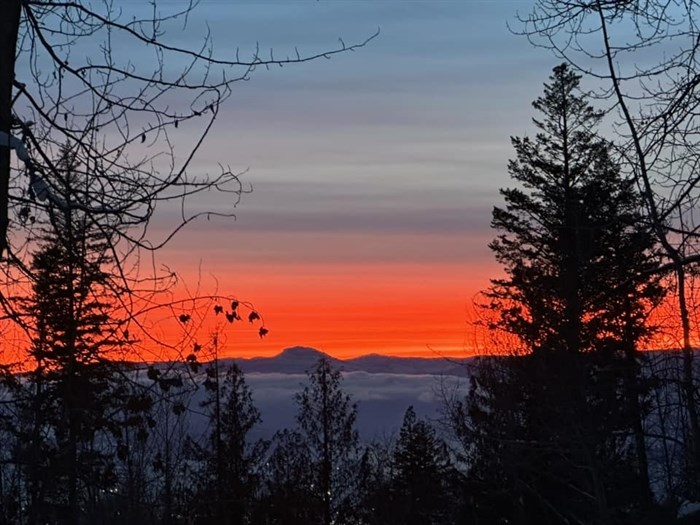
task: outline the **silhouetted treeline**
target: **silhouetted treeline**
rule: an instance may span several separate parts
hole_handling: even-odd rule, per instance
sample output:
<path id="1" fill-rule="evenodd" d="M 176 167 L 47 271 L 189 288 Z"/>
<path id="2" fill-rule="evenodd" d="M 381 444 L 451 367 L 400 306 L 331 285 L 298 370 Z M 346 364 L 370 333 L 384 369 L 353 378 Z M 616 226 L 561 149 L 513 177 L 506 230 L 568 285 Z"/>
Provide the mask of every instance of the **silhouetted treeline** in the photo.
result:
<path id="1" fill-rule="evenodd" d="M 381 443 L 361 443 L 355 426 L 357 407 L 342 388 L 342 375 L 323 357 L 308 374 L 308 384 L 295 396 L 297 411 L 295 427 L 277 431 L 271 440 L 252 440 L 251 433 L 261 420 L 242 372 L 235 364 L 221 371 L 216 361 L 206 366 L 193 385 L 187 385 L 185 367 L 169 370 L 169 383 L 154 381 L 156 368 L 149 368 L 147 375 L 114 365 L 108 379 L 122 395 L 111 397 L 112 412 L 104 412 L 101 425 L 87 408 L 77 411 L 75 444 L 66 445 L 71 419 L 55 424 L 56 411 L 37 412 L 31 409 L 38 391 L 34 372 L 13 381 L 6 389 L 2 431 L 3 442 L 0 481 L 2 523 L 222 524 L 453 523 L 462 477 L 448 446 L 429 421 L 419 419 L 409 406 L 398 439 Z M 207 420 L 205 435 L 199 435 L 191 417 Z M 205 401 L 194 403 L 192 387 L 206 389 Z M 81 369 L 86 381 L 94 381 L 99 369 Z M 107 425 L 107 415 L 114 419 L 114 430 Z M 55 396 L 57 404 L 74 403 Z M 43 378 L 47 392 L 53 379 Z"/>
<path id="2" fill-rule="evenodd" d="M 672 390 L 654 386 L 645 421 L 652 484 L 640 486 L 633 430 L 582 434 L 586 424 L 599 429 L 617 420 L 617 409 L 593 404 L 577 413 L 564 406 L 569 400 L 542 398 L 566 387 L 549 376 L 540 376 L 542 363 L 522 357 L 477 360 L 472 388 L 464 397 L 454 391 L 444 407 L 450 418 L 433 421 L 419 418 L 412 407 L 407 407 L 399 433 L 383 441 L 361 442 L 354 426 L 358 408 L 342 389 L 342 375 L 323 357 L 308 374 L 308 381 L 296 395 L 296 425 L 279 431 L 269 440 L 251 438 L 261 420 L 242 372 L 235 364 L 219 371 L 217 362 L 209 363 L 189 386 L 185 367 L 170 369 L 168 387 L 135 370 L 113 368 L 111 377 L 123 393 L 111 400 L 120 429 L 96 428 L 81 431 L 74 456 L 65 457 L 65 431 L 54 430 L 50 421 L 37 425 L 38 415 L 25 407 L 37 389 L 30 375 L 13 382 L 3 404 L 2 451 L 0 478 L 2 523 L 207 524 L 382 524 L 561 523 L 565 512 L 582 514 L 591 507 L 590 476 L 600 471 L 603 496 L 612 508 L 607 523 L 670 523 L 677 510 L 660 503 L 685 484 L 682 448 L 664 443 L 663 435 L 681 435 Z M 643 375 L 661 378 L 680 363 L 680 356 L 658 354 L 646 363 Z M 205 389 L 204 401 L 194 402 L 193 387 Z M 587 457 L 585 446 L 598 440 L 604 443 Z M 605 523 L 588 516 L 581 523 Z M 589 413 L 606 414 L 592 423 Z M 89 417 L 80 427 L 88 428 Z"/>

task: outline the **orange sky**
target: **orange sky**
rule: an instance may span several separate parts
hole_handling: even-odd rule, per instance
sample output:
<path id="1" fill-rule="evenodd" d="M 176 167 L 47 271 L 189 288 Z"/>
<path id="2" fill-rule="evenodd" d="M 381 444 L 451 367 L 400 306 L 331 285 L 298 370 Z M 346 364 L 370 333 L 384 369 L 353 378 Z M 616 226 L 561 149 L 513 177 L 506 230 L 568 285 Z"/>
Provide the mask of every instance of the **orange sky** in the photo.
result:
<path id="1" fill-rule="evenodd" d="M 204 220 L 188 226 L 158 256 L 157 262 L 177 271 L 187 282 L 190 295 L 221 293 L 252 302 L 264 317 L 269 334 L 261 341 L 254 326 L 234 326 L 226 335 L 224 355 L 273 355 L 292 345 L 312 346 L 340 358 L 375 352 L 394 355 L 465 355 L 475 351 L 474 330 L 468 323 L 473 298 L 499 271 L 487 246 L 493 235 L 489 227 L 492 206 L 500 202 L 499 188 L 508 184 L 507 160 L 512 154 L 510 137 L 530 130 L 532 100 L 539 94 L 554 62 L 551 57 L 530 47 L 508 30 L 505 21 L 514 17 L 519 2 L 463 2 L 387 4 L 373 2 L 294 4 L 257 9 L 248 4 L 221 4 L 210 26 L 217 46 L 245 46 L 246 38 L 293 54 L 295 45 L 322 50 L 342 35 L 345 41 L 381 30 L 381 35 L 362 51 L 299 66 L 256 71 L 250 82 L 238 83 L 190 171 L 198 174 L 217 173 L 221 164 L 243 174 L 242 180 L 254 189 L 235 207 L 236 220 Z M 208 193 L 187 202 L 187 211 L 230 211 L 231 195 Z M 173 217 L 166 212 L 155 219 L 150 233 L 167 232 Z M 167 335 L 177 331 L 171 317 L 152 327 Z M 182 125 L 171 140 L 186 139 L 190 129 Z M 201 327 L 198 339 L 206 339 L 213 328 Z"/>
<path id="2" fill-rule="evenodd" d="M 250 82 L 238 83 L 189 171 L 203 177 L 220 171 L 222 165 L 241 174 L 247 192 L 239 203 L 230 193 L 207 192 L 189 200 L 184 210 L 193 213 L 209 211 L 236 214 L 236 220 L 202 220 L 189 225 L 158 253 L 153 266 L 166 265 L 183 278 L 177 297 L 220 294 L 251 302 L 262 315 L 270 332 L 262 341 L 251 324 L 226 326 L 221 354 L 231 356 L 273 355 L 292 345 L 312 346 L 340 358 L 372 353 L 397 355 L 452 356 L 488 351 L 471 323 L 473 299 L 500 271 L 489 250 L 491 208 L 501 202 L 499 188 L 510 186 L 506 164 L 513 155 L 509 137 L 532 134 L 532 105 L 557 59 L 531 46 L 508 29 L 521 3 L 515 0 L 496 2 L 396 2 L 330 2 L 274 4 L 274 10 L 251 3 L 220 3 L 191 23 L 211 31 L 218 49 L 254 49 L 258 42 L 282 55 L 334 47 L 338 37 L 360 41 L 381 27 L 381 35 L 360 51 L 292 67 L 257 70 Z M 183 327 L 174 322 L 177 312 L 165 310 L 152 313 L 145 323 L 155 339 L 170 340 L 186 354 L 193 341 L 206 344 L 222 317 Z M 154 243 L 168 236 L 183 209 L 160 209 L 148 229 Z M 186 155 L 194 131 L 185 123 L 170 135 L 175 152 Z M 166 355 L 144 339 L 142 356 L 150 360 Z"/>
<path id="3" fill-rule="evenodd" d="M 206 305 L 207 317 L 185 341 L 195 340 L 205 345 L 217 327 L 222 329 L 220 355 L 245 357 L 274 355 L 287 347 L 299 345 L 313 347 L 340 358 L 376 353 L 404 356 L 464 356 L 474 352 L 474 330 L 469 323 L 473 297 L 483 285 L 489 284 L 483 279 L 492 268 L 452 264 L 436 264 L 429 266 L 413 264 L 359 265 L 307 265 L 303 267 L 258 264 L 254 266 L 236 265 L 235 278 L 216 272 L 217 278 L 194 273 L 181 276 L 190 283 L 199 282 L 199 290 L 189 289 L 190 295 L 216 293 L 235 296 L 242 301 L 250 301 L 262 316 L 269 333 L 262 339 L 258 337 L 258 324 L 241 323 L 227 324 L 223 317 L 214 315 L 210 302 Z M 157 337 L 172 341 L 179 340 L 184 334 L 171 311 L 162 311 L 153 315 L 149 321 L 152 333 Z M 190 344 L 185 342 L 183 354 Z"/>
<path id="4" fill-rule="evenodd" d="M 558 60 L 508 30 L 522 4 L 515 0 L 498 2 L 410 2 L 397 6 L 379 2 L 347 2 L 254 9 L 251 4 L 221 4 L 210 26 L 218 45 L 226 46 L 231 39 L 265 42 L 281 54 L 300 41 L 308 48 L 322 49 L 339 35 L 369 35 L 381 26 L 381 35 L 365 49 L 329 60 L 257 72 L 250 82 L 238 84 L 191 169 L 198 174 L 217 172 L 222 164 L 241 174 L 246 188 L 253 188 L 232 211 L 230 195 L 211 192 L 189 201 L 185 207 L 190 212 L 216 211 L 236 213 L 236 220 L 203 220 L 186 227 L 157 258 L 179 273 L 187 284 L 190 295 L 219 293 L 252 302 L 264 317 L 269 336 L 260 341 L 255 327 L 246 324 L 227 329 L 222 354 L 233 356 L 273 355 L 292 345 L 312 346 L 340 358 L 375 352 L 394 355 L 466 355 L 490 350 L 471 324 L 473 298 L 501 271 L 489 250 L 491 209 L 502 202 L 498 189 L 512 185 L 506 166 L 513 153 L 509 137 L 533 134 L 531 101 L 542 93 L 542 85 Z M 154 333 L 178 337 L 172 314 L 152 325 Z M 167 232 L 173 217 L 165 213 L 155 219 L 150 232 Z M 197 341 L 208 340 L 215 324 L 200 327 Z M 182 125 L 172 140 L 185 139 L 192 131 Z"/>
<path id="5" fill-rule="evenodd" d="M 231 325 L 224 318 L 213 314 L 213 303 L 207 303 L 198 318 L 185 327 L 174 319 L 181 312 L 192 312 L 191 306 L 158 312 L 148 320 L 150 333 L 155 337 L 176 345 L 185 356 L 194 341 L 204 346 L 203 361 L 208 354 L 212 334 L 220 328 L 220 357 L 271 356 L 290 346 L 311 346 L 339 358 L 347 358 L 370 353 L 377 353 L 397 356 L 456 357 L 490 353 L 494 350 L 489 344 L 490 336 L 474 325 L 475 315 L 474 300 L 479 291 L 488 287 L 488 278 L 500 274 L 496 262 L 484 265 L 372 265 L 308 265 L 302 268 L 276 265 L 236 266 L 236 277 L 231 280 L 230 289 L 218 279 L 194 273 L 189 276 L 189 283 L 199 282 L 198 293 L 205 294 L 215 291 L 223 295 L 234 295 L 240 301 L 252 300 L 254 309 L 263 316 L 264 326 L 270 331 L 264 339 L 258 336 L 259 323 L 250 324 L 245 319 L 249 310 L 243 305 L 240 312 L 245 321 Z M 653 314 L 653 321 L 662 328 L 650 344 L 650 348 L 679 348 L 680 342 L 673 327 L 678 325 L 675 307 L 670 302 Z M 152 355 L 146 359 L 159 358 L 156 349 Z M 220 301 L 222 305 L 228 309 L 228 302 Z"/>
<path id="6" fill-rule="evenodd" d="M 498 276 L 500 271 L 496 262 L 480 265 L 474 264 L 408 264 L 284 265 L 268 264 L 244 265 L 232 263 L 228 273 L 221 271 L 204 274 L 201 269 L 180 275 L 182 285 L 173 292 L 174 300 L 213 295 L 236 297 L 241 302 L 240 311 L 243 321 L 229 324 L 223 315 L 214 315 L 213 306 L 219 304 L 230 310 L 229 301 L 204 299 L 195 306 L 188 301 L 173 308 L 159 308 L 141 319 L 151 339 L 135 326 L 130 327 L 136 350 L 127 354 L 125 358 L 151 361 L 186 357 L 196 342 L 203 347 L 198 359 L 205 361 L 212 357 L 212 335 L 219 332 L 219 356 L 224 357 L 271 356 L 290 346 L 311 346 L 339 358 L 348 358 L 370 353 L 399 356 L 456 357 L 491 353 L 490 336 L 473 324 L 475 317 L 474 300 L 479 291 L 487 288 L 489 277 Z M 666 325 L 651 344 L 651 348 L 678 348 L 681 344 L 673 328 L 678 323 L 674 305 L 669 303 L 655 313 L 654 322 Z M 27 345 L 15 331 L 6 330 L 4 334 L 4 362 L 17 362 Z M 249 323 L 246 319 L 251 307 L 263 317 L 263 323 Z M 181 313 L 192 314 L 192 319 L 186 325 L 176 320 Z M 263 339 L 258 336 L 258 328 L 263 325 L 270 331 Z M 159 345 L 158 340 L 173 346 L 169 349 Z"/>

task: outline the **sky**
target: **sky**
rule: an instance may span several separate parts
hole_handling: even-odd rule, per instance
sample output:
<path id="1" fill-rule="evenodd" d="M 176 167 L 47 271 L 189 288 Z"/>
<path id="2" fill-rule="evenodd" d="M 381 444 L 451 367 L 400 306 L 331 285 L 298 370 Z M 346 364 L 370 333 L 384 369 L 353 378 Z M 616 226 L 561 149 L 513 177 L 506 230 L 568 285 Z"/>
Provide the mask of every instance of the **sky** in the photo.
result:
<path id="1" fill-rule="evenodd" d="M 231 356 L 271 355 L 293 345 L 311 346 L 341 358 L 376 352 L 391 355 L 457 356 L 481 351 L 482 342 L 472 323 L 474 298 L 500 271 L 487 246 L 494 233 L 489 228 L 491 208 L 500 203 L 498 188 L 509 185 L 506 163 L 513 154 L 509 136 L 531 133 L 532 101 L 539 93 L 557 59 L 510 32 L 507 23 L 517 27 L 516 13 L 528 11 L 528 1 L 333 1 L 223 2 L 202 0 L 185 31 L 170 35 L 171 42 L 193 46 L 208 25 L 216 54 L 250 53 L 256 44 L 281 56 L 317 52 L 363 40 L 379 29 L 380 34 L 362 49 L 304 64 L 256 71 L 249 82 L 237 83 L 193 169 L 214 172 L 219 163 L 241 172 L 253 189 L 236 208 L 236 220 L 203 220 L 187 228 L 158 255 L 158 262 L 178 272 L 190 293 L 222 293 L 250 301 L 263 316 L 269 334 L 261 341 L 255 328 L 243 323 L 225 335 L 222 353 Z M 208 196 L 190 205 L 213 210 L 225 204 L 220 197 Z M 164 228 L 168 217 L 166 212 L 156 219 Z"/>

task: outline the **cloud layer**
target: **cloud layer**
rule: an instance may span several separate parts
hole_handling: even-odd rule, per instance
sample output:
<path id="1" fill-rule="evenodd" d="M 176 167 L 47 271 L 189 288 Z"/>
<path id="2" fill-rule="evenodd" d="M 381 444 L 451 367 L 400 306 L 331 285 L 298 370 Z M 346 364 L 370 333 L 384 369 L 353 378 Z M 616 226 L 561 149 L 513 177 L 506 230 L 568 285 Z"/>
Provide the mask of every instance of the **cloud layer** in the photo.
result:
<path id="1" fill-rule="evenodd" d="M 397 434 L 402 422 L 405 410 L 412 405 L 420 417 L 428 418 L 438 424 L 443 405 L 443 392 L 451 395 L 456 387 L 464 389 L 465 379 L 449 378 L 427 375 L 371 374 L 360 372 L 343 373 L 342 389 L 358 404 L 358 415 L 357 426 L 363 440 L 380 439 Z M 279 429 L 294 427 L 297 408 L 294 401 L 294 395 L 302 390 L 303 386 L 307 381 L 306 375 L 296 374 L 253 374 L 246 375 L 246 380 L 252 392 L 255 404 L 261 412 L 263 422 L 257 430 L 259 436 L 269 438 Z M 201 430 L 203 424 L 202 419 L 195 422 Z M 199 397 L 195 396 L 194 401 L 198 401 Z"/>

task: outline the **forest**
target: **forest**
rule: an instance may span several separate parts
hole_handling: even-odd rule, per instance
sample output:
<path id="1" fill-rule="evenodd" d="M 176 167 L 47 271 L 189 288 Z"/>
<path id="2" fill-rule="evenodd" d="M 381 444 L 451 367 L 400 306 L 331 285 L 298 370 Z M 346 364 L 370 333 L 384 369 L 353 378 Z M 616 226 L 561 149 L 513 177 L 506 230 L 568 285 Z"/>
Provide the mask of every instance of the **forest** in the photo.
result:
<path id="1" fill-rule="evenodd" d="M 357 51 L 370 52 L 375 36 L 308 55 L 277 56 L 272 52 L 221 59 L 206 36 L 200 48 L 179 47 L 166 39 L 167 27 L 188 17 L 196 5 L 188 4 L 180 11 L 124 17 L 107 3 L 5 0 L 0 25 L 0 244 L 4 349 L 25 342 L 0 371 L 0 523 L 13 524 L 458 524 L 618 524 L 695 523 L 700 519 L 700 425 L 697 354 L 698 184 L 698 28 L 695 2 L 650 0 L 537 0 L 512 30 L 549 51 L 558 61 L 532 105 L 534 135 L 511 137 L 513 153 L 505 168 L 511 181 L 492 210 L 490 250 L 503 271 L 477 298 L 477 328 L 489 334 L 489 344 L 469 366 L 469 388 L 445 396 L 443 411 L 428 421 L 408 406 L 396 438 L 362 443 L 355 426 L 359 407 L 343 389 L 342 371 L 320 358 L 295 396 L 295 425 L 262 440 L 252 437 L 261 417 L 240 367 L 220 365 L 218 332 L 206 344 L 194 336 L 205 318 L 216 318 L 222 331 L 234 326 L 268 335 L 262 312 L 231 294 L 172 298 L 176 275 L 151 262 L 161 248 L 194 220 L 230 216 L 247 187 L 228 166 L 203 176 L 190 168 L 236 83 L 248 80 L 257 69 L 295 65 Z M 146 73 L 120 54 L 122 38 L 154 52 L 154 69 Z M 176 342 L 159 341 L 147 319 L 160 311 L 171 317 L 182 334 Z M 187 205 L 209 192 L 225 194 L 229 206 L 206 211 Z M 167 207 L 179 210 L 169 231 L 154 237 L 152 220 Z M 85 61 L 71 53 L 80 40 L 105 39 Z M 179 358 L 156 361 L 148 350 L 157 345 Z M 207 420 L 205 434 L 192 432 L 194 416 Z M 204 392 L 204 402 L 194 402 L 193 392 Z"/>

